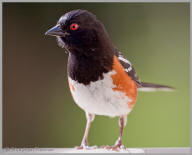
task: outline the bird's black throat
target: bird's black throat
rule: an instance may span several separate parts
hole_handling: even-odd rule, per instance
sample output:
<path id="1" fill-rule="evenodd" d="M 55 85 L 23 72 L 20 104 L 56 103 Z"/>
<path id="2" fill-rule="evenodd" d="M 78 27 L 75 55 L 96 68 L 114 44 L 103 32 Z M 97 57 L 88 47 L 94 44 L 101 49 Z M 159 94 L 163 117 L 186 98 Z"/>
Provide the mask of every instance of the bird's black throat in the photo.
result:
<path id="1" fill-rule="evenodd" d="M 104 49 L 91 49 L 87 48 L 89 49 L 82 49 L 76 50 L 78 49 L 69 52 L 68 63 L 68 76 L 72 79 L 78 82 L 86 85 L 90 84 L 90 82 L 93 82 L 103 78 L 103 73 L 106 73 L 112 70 L 113 60 L 113 55 L 114 55 L 112 51 L 108 51 L 110 49 L 106 49 L 107 51 L 104 51 Z M 82 50 L 87 50 L 85 51 L 80 51 Z"/>

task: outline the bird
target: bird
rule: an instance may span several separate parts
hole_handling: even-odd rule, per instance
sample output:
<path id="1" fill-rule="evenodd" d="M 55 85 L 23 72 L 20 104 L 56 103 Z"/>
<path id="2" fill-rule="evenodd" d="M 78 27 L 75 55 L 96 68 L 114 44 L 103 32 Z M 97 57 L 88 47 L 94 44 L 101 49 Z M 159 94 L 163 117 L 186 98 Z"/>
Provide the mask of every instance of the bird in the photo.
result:
<path id="1" fill-rule="evenodd" d="M 95 116 L 98 115 L 113 117 L 118 117 L 119 121 L 120 131 L 119 136 L 115 144 L 111 146 L 107 145 L 103 147 L 107 149 L 117 150 L 125 147 L 123 146 L 122 139 L 123 131 L 126 125 L 128 115 L 134 107 L 137 99 L 137 93 L 139 90 L 144 91 L 169 90 L 173 90 L 174 88 L 169 86 L 151 83 L 141 82 L 133 66 L 129 60 L 125 58 L 123 54 L 117 49 L 110 38 L 108 33 L 101 21 L 92 13 L 86 10 L 79 9 L 73 10 L 62 15 L 55 26 L 48 30 L 44 35 L 56 36 L 58 45 L 68 53 L 67 74 L 70 91 L 75 102 L 85 113 L 87 122 L 81 144 L 77 149 L 87 149 L 91 147 L 88 144 L 88 135 L 91 124 L 94 120 Z"/>

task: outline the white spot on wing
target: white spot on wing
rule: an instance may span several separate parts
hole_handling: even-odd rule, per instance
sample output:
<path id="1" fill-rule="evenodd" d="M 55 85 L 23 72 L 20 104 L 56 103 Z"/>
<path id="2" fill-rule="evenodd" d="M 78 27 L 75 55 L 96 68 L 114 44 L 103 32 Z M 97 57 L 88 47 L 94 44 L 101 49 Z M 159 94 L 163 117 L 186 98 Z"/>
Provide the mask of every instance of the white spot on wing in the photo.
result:
<path id="1" fill-rule="evenodd" d="M 118 58 L 120 59 L 118 60 L 120 60 L 131 65 L 130 61 L 128 61 L 128 60 L 124 58 L 120 55 Z"/>
<path id="2" fill-rule="evenodd" d="M 129 67 L 124 69 L 126 72 L 130 72 L 132 70 L 132 66 L 130 62 L 129 60 L 128 62 L 128 60 L 124 58 L 120 55 L 118 58 L 120 60 L 124 62 L 124 63 L 128 63 L 130 66 Z"/>
<path id="3" fill-rule="evenodd" d="M 128 67 L 130 68 L 126 68 L 124 69 L 126 72 L 130 72 L 132 69 L 132 67 Z"/>

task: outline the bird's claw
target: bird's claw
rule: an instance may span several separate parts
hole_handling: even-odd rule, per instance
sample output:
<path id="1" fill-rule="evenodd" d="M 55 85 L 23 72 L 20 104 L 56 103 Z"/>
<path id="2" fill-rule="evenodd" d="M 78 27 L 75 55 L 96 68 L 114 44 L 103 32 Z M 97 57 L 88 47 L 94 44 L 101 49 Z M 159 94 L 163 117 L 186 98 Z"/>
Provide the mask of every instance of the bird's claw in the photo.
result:
<path id="1" fill-rule="evenodd" d="M 96 146 L 90 146 L 86 145 L 82 145 L 80 146 L 76 146 L 75 149 L 82 150 L 80 149 L 85 149 L 89 150 L 99 148 Z"/>
<path id="2" fill-rule="evenodd" d="M 117 151 L 121 149 L 125 149 L 124 145 L 117 144 L 118 145 L 116 145 L 111 146 L 107 145 L 102 146 L 100 147 L 108 150 Z"/>

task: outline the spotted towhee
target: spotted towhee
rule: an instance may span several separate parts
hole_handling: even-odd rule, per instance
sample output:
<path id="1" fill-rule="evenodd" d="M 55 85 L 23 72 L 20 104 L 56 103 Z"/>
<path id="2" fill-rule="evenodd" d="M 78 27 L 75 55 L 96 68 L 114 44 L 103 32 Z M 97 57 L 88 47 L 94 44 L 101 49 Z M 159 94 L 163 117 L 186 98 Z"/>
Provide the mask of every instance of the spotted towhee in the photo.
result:
<path id="1" fill-rule="evenodd" d="M 85 10 L 74 10 L 65 14 L 60 18 L 55 27 L 52 28 L 46 32 L 46 35 L 56 36 L 59 45 L 67 50 L 69 54 L 68 61 L 68 80 L 71 93 L 76 104 L 86 112 L 87 123 L 84 135 L 80 148 L 88 148 L 88 132 L 95 115 L 103 115 L 112 117 L 119 116 L 120 135 L 114 146 L 108 146 L 105 148 L 118 149 L 122 147 L 122 136 L 123 130 L 126 124 L 127 116 L 131 111 L 136 103 L 137 93 L 139 89 L 144 91 L 161 90 L 171 90 L 172 87 L 155 84 L 141 82 L 138 77 L 132 65 L 113 44 L 108 35 L 102 23 L 91 13 Z"/>

